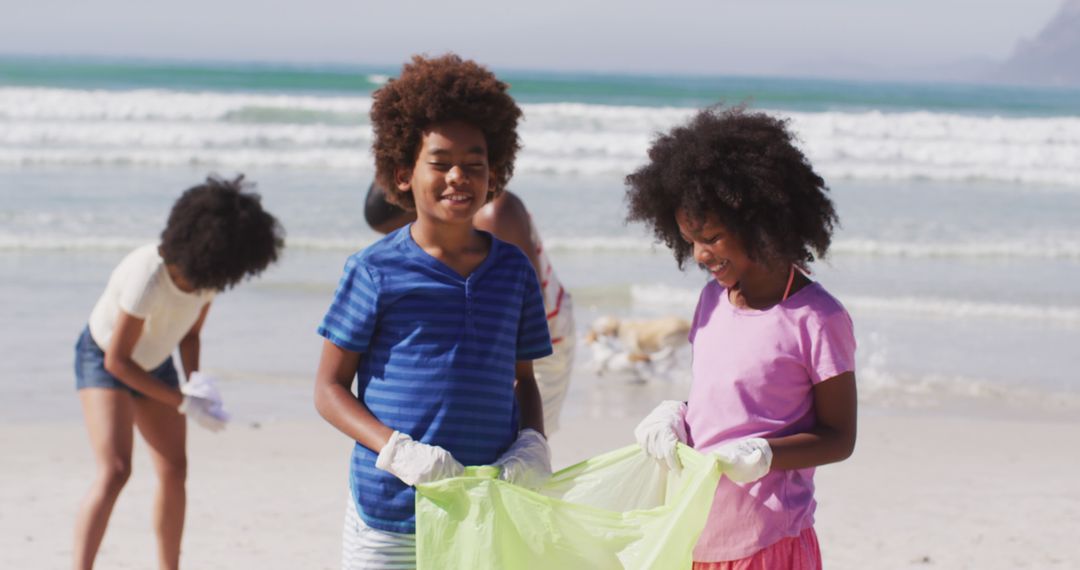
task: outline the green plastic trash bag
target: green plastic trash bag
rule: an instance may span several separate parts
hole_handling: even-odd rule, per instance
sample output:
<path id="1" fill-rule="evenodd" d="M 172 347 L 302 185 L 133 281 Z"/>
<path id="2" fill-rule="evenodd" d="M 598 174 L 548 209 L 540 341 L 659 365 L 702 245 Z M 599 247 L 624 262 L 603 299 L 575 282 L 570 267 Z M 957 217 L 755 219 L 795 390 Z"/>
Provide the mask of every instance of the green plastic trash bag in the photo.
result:
<path id="1" fill-rule="evenodd" d="M 684 469 L 674 474 L 633 445 L 585 461 L 556 473 L 538 493 L 498 480 L 496 467 L 468 467 L 464 476 L 417 486 L 416 502 L 416 538 L 418 570 L 468 569 L 473 570 L 674 570 L 692 567 L 692 550 L 705 523 L 721 473 L 716 459 L 680 445 L 678 452 Z"/>

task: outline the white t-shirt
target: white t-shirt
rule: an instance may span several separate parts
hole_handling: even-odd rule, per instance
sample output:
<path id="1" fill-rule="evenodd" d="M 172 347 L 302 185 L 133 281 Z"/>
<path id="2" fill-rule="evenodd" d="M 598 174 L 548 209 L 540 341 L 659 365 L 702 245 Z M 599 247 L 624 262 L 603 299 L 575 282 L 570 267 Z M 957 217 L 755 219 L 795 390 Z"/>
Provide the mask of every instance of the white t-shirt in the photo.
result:
<path id="1" fill-rule="evenodd" d="M 90 316 L 89 325 L 91 336 L 102 350 L 107 349 L 121 310 L 145 321 L 142 332 L 134 348 L 132 359 L 145 370 L 152 370 L 163 364 L 197 320 L 202 308 L 214 298 L 214 291 L 197 291 L 189 293 L 180 290 L 170 278 L 165 264 L 158 252 L 158 245 L 151 244 L 138 248 L 127 255 L 113 271 L 104 292 L 96 304 Z"/>

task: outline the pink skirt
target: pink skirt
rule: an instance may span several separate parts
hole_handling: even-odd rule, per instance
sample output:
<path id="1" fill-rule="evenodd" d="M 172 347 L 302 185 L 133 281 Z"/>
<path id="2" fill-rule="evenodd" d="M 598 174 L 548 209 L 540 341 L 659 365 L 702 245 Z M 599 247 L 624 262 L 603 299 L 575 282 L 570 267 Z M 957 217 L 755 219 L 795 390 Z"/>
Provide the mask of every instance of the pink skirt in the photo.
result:
<path id="1" fill-rule="evenodd" d="M 820 549 L 816 534 L 812 526 L 801 532 L 799 536 L 785 538 L 769 546 L 746 558 L 731 561 L 713 562 L 693 562 L 692 570 L 822 570 L 822 563 Z"/>

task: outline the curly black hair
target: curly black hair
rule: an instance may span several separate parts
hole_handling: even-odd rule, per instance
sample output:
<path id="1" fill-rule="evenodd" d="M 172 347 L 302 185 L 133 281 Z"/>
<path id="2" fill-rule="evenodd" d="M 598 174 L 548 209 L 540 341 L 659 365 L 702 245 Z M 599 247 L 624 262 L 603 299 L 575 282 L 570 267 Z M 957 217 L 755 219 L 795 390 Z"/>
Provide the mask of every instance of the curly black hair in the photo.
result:
<path id="1" fill-rule="evenodd" d="M 165 228 L 161 235 L 160 252 L 165 262 L 176 266 L 194 288 L 221 291 L 231 288 L 245 278 L 257 275 L 277 259 L 284 244 L 284 230 L 276 218 L 262 208 L 260 195 L 246 190 L 250 185 L 244 182 L 242 175 L 233 180 L 225 180 L 212 176 L 202 184 L 188 189 L 173 205 Z"/>
<path id="2" fill-rule="evenodd" d="M 496 78 L 493 73 L 471 60 L 465 60 L 454 54 L 447 54 L 437 58 L 413 57 L 411 63 L 405 64 L 399 77 L 389 81 L 374 93 L 370 115 L 374 130 L 373 152 L 376 165 L 376 183 L 387 190 L 388 201 L 408 209 L 415 209 L 412 194 L 398 190 L 395 178 L 395 169 L 413 167 L 420 149 L 423 130 L 436 123 L 459 120 L 476 127 L 484 134 L 487 146 L 489 167 L 493 174 L 491 200 L 502 192 L 512 176 L 515 157 L 521 145 L 516 128 L 522 112 L 508 92 L 509 86 Z"/>
<path id="3" fill-rule="evenodd" d="M 650 162 L 626 177 L 628 209 L 628 221 L 644 221 L 653 231 L 654 235 L 671 249 L 680 268 L 692 257 L 692 245 L 682 239 L 675 213 L 682 209 L 693 221 L 702 222 L 710 215 L 739 238 L 751 260 L 766 264 L 796 264 L 803 267 L 827 253 L 837 216 L 823 179 L 817 174 L 801 151 L 796 148 L 786 120 L 738 107 L 723 108 L 717 105 L 699 112 L 687 123 L 659 136 L 648 151 Z"/>

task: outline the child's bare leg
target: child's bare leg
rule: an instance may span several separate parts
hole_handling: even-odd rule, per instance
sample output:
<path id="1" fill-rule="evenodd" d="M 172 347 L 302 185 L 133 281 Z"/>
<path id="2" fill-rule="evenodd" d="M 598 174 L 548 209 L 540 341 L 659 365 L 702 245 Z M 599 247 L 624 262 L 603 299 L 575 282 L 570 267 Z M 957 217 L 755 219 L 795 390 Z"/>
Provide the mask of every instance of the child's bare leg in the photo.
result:
<path id="1" fill-rule="evenodd" d="M 86 388 L 78 391 L 93 454 L 97 463 L 97 470 L 92 485 L 79 510 L 75 524 L 74 567 L 79 570 L 91 569 L 104 535 L 115 501 L 131 473 L 134 407 L 132 397 L 128 391 L 104 388 Z"/>
<path id="2" fill-rule="evenodd" d="M 148 447 L 159 481 L 159 485 L 155 499 L 154 522 L 158 540 L 159 567 L 164 570 L 174 570 L 179 567 L 181 541 L 185 517 L 187 460 L 186 455 L 186 422 L 184 417 L 171 407 L 151 399 L 140 399 L 135 402 L 135 422 Z"/>

